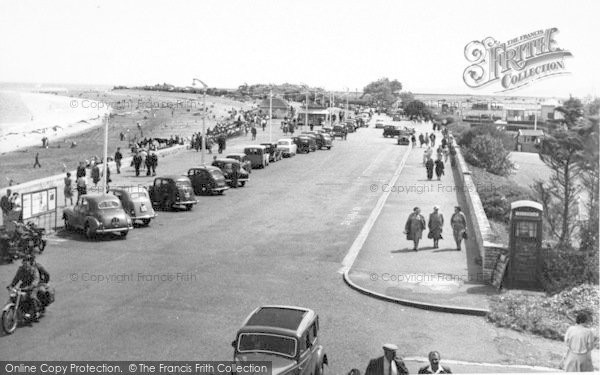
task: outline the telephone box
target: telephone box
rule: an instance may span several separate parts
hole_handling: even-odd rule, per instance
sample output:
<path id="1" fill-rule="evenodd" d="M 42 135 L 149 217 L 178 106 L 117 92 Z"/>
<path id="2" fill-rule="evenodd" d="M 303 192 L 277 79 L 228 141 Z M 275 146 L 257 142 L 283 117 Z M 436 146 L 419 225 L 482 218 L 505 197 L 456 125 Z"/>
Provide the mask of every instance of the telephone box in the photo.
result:
<path id="1" fill-rule="evenodd" d="M 509 245 L 510 246 L 508 270 L 505 280 L 505 285 L 509 288 L 540 289 L 538 274 L 538 265 L 540 261 L 540 252 L 542 241 L 542 216 L 543 208 L 541 204 L 537 202 L 526 200 L 512 202 L 511 205 Z"/>

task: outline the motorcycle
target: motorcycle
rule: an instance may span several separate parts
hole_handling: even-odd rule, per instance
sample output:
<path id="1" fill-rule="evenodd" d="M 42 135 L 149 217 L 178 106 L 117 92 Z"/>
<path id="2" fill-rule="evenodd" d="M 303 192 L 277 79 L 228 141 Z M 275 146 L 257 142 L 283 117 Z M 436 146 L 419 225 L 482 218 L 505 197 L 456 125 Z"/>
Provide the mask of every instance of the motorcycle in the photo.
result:
<path id="1" fill-rule="evenodd" d="M 2 310 L 1 323 L 3 331 L 7 334 L 12 334 L 16 329 L 19 323 L 23 323 L 27 324 L 38 320 L 43 316 L 46 307 L 54 301 L 54 290 L 45 284 L 41 284 L 38 288 L 38 299 L 41 304 L 41 311 L 36 314 L 33 301 L 31 299 L 27 290 L 16 287 L 6 287 L 9 291 L 9 300 Z"/>
<path id="2" fill-rule="evenodd" d="M 9 287 L 9 300 L 2 310 L 2 315 L 1 319 L 3 331 L 7 334 L 12 334 L 16 329 L 19 322 L 28 323 L 35 320 L 36 316 L 35 317 L 34 305 L 28 295 L 27 291 L 20 288 L 13 287 Z"/>
<path id="3" fill-rule="evenodd" d="M 41 228 L 36 226 L 33 222 L 29 221 L 25 226 L 26 230 L 27 230 L 30 237 L 33 241 L 33 247 L 38 249 L 41 254 L 46 247 L 47 241 L 45 233 L 45 228 Z"/>

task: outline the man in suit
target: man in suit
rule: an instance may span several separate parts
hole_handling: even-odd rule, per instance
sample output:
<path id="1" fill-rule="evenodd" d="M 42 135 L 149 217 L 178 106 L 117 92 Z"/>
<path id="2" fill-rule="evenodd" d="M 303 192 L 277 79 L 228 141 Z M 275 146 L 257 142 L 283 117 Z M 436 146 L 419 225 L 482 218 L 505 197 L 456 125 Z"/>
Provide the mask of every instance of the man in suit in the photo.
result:
<path id="1" fill-rule="evenodd" d="M 428 356 L 430 364 L 429 366 L 425 366 L 419 369 L 418 374 L 451 374 L 450 368 L 440 365 L 440 361 L 441 357 L 438 351 L 431 351 Z"/>
<path id="2" fill-rule="evenodd" d="M 384 356 L 374 359 L 370 361 L 365 372 L 365 375 L 400 375 L 409 373 L 407 368 L 401 358 L 396 356 L 397 346 L 393 344 L 386 344 L 383 346 Z"/>

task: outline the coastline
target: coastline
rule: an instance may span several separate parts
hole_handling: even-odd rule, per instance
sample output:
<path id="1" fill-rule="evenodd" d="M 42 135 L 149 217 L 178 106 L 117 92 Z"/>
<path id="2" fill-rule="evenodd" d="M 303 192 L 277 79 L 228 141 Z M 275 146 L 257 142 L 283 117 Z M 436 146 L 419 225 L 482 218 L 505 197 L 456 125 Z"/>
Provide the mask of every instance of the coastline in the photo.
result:
<path id="1" fill-rule="evenodd" d="M 2 90 L 0 94 L 21 102 L 24 109 L 28 110 L 27 117 L 31 116 L 31 121 L 24 121 L 4 122 L 0 117 L 0 154 L 6 153 L 34 146 L 41 146 L 43 137 L 49 138 L 50 145 L 67 137 L 87 131 L 102 124 L 103 116 L 110 112 L 110 108 L 100 108 L 91 104 L 96 102 L 88 100 L 55 95 Z"/>

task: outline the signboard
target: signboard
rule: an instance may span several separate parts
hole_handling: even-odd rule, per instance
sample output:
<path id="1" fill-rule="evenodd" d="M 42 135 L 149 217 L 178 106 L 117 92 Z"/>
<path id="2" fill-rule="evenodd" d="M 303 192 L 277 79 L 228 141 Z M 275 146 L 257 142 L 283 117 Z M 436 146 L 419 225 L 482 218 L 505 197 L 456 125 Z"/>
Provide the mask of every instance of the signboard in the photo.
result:
<path id="1" fill-rule="evenodd" d="M 54 212 L 57 208 L 57 204 L 56 200 L 57 196 L 57 188 L 50 188 L 34 192 L 22 193 L 21 196 L 21 201 L 23 216 L 24 220 L 45 214 Z"/>
<path id="2" fill-rule="evenodd" d="M 492 274 L 492 285 L 499 290 L 501 288 L 503 279 L 505 274 L 509 259 L 508 255 L 504 255 L 500 254 L 498 258 L 495 268 Z"/>
<path id="3" fill-rule="evenodd" d="M 523 211 L 514 211 L 514 215 L 517 216 L 534 217 L 538 218 L 540 214 L 539 212 Z"/>

